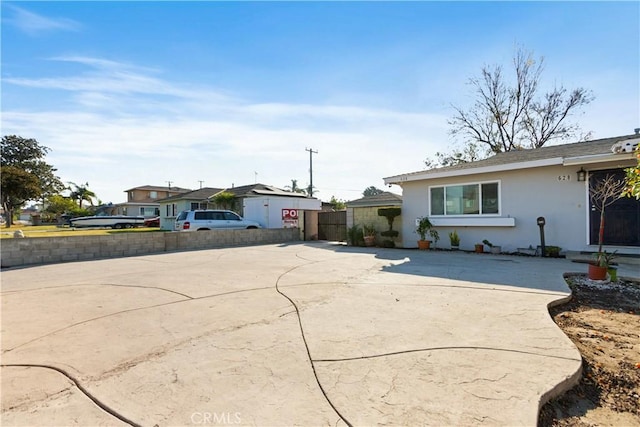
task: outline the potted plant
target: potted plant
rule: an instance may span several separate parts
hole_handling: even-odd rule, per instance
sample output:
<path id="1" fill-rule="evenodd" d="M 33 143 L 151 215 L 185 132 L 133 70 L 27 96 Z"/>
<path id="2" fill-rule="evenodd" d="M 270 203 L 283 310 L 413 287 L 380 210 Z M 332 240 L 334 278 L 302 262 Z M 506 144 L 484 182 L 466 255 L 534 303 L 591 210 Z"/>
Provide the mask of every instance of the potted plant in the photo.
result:
<path id="1" fill-rule="evenodd" d="M 475 252 L 478 253 L 484 253 L 484 244 L 482 243 L 476 243 L 474 247 L 475 247 Z"/>
<path id="2" fill-rule="evenodd" d="M 489 241 L 486 238 L 484 241 L 483 239 L 483 244 L 487 245 L 490 249 L 490 252 L 493 254 L 500 254 L 501 252 L 501 246 L 494 245 Z"/>
<path id="3" fill-rule="evenodd" d="M 454 250 L 458 250 L 459 248 L 460 243 L 460 239 L 458 235 L 456 230 L 453 231 L 449 233 L 449 234 L 451 249 Z"/>
<path id="4" fill-rule="evenodd" d="M 430 236 L 433 240 L 435 246 L 436 245 L 439 240 L 439 234 L 437 230 L 434 228 L 430 228 L 429 231 Z"/>
<path id="5" fill-rule="evenodd" d="M 427 233 L 430 233 L 432 236 L 432 231 L 436 231 L 433 229 L 433 225 L 427 217 L 418 218 L 415 232 L 420 236 L 420 240 L 418 240 L 418 248 L 426 250 L 430 248 L 431 241 L 427 240 Z M 437 230 L 436 233 L 437 236 Z"/>
<path id="6" fill-rule="evenodd" d="M 588 274 L 589 279 L 596 280 L 604 280 L 606 277 L 607 269 L 615 253 L 609 254 L 603 250 L 604 231 L 605 223 L 605 208 L 613 203 L 620 198 L 626 183 L 622 180 L 615 180 L 614 175 L 608 175 L 595 184 L 589 187 L 589 193 L 591 197 L 591 201 L 595 209 L 600 212 L 600 219 L 598 239 L 598 251 L 595 256 L 595 262 L 589 263 Z"/>
<path id="7" fill-rule="evenodd" d="M 366 247 L 371 247 L 375 245 L 375 241 L 377 233 L 375 226 L 371 225 L 364 225 L 363 228 L 364 242 Z"/>
<path id="8" fill-rule="evenodd" d="M 532 245 L 531 246 L 530 244 L 528 248 L 517 248 L 517 253 L 519 254 L 531 256 L 535 256 L 537 251 Z"/>
<path id="9" fill-rule="evenodd" d="M 612 253 L 608 253 L 605 249 L 605 251 L 600 252 L 595 255 L 595 262 L 590 263 L 588 269 L 588 275 L 589 279 L 594 280 L 605 280 L 606 276 L 610 269 L 614 270 L 616 268 L 611 266 L 613 260 L 617 255 L 617 250 Z M 617 276 L 617 270 L 615 270 L 613 276 Z M 610 276 L 613 275 L 610 272 Z"/>
<path id="10" fill-rule="evenodd" d="M 545 249 L 546 257 L 555 258 L 559 258 L 561 249 L 560 247 L 551 245 L 552 246 L 546 246 Z"/>

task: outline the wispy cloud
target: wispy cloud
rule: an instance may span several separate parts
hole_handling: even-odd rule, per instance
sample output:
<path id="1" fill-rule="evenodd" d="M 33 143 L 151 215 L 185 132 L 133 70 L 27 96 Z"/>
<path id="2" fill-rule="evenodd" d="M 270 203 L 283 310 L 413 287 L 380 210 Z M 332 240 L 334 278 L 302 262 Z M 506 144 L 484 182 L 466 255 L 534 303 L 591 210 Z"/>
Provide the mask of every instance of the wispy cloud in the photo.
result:
<path id="1" fill-rule="evenodd" d="M 294 178 L 304 185 L 308 177 L 308 160 L 303 148 L 312 147 L 320 152 L 314 162 L 314 183 L 320 191 L 319 197 L 358 198 L 365 187 L 382 184 L 382 177 L 402 171 L 421 169 L 423 158 L 442 147 L 446 139 L 446 117 L 424 113 L 410 113 L 363 106 L 272 103 L 259 103 L 220 93 L 213 88 L 192 86 L 159 78 L 158 71 L 92 58 L 64 58 L 91 68 L 69 77 L 18 78 L 6 79 L 5 83 L 61 92 L 66 111 L 3 111 L 2 124 L 5 131 L 34 137 L 52 149 L 50 159 L 62 174 L 74 173 L 66 179 L 91 182 L 96 192 L 110 190 L 109 200 L 116 202 L 123 189 L 142 184 L 160 184 L 169 179 L 183 187 L 195 187 L 198 180 L 203 178 L 209 186 L 226 186 L 253 182 L 255 170 L 259 173 L 258 181 L 284 187 Z"/>
<path id="2" fill-rule="evenodd" d="M 5 7 L 13 13 L 3 17 L 3 21 L 7 24 L 13 25 L 25 33 L 32 36 L 49 33 L 53 31 L 77 31 L 81 30 L 82 26 L 79 22 L 70 19 L 64 18 L 47 17 L 29 11 L 23 8 L 13 5 L 9 5 L 5 4 Z"/>

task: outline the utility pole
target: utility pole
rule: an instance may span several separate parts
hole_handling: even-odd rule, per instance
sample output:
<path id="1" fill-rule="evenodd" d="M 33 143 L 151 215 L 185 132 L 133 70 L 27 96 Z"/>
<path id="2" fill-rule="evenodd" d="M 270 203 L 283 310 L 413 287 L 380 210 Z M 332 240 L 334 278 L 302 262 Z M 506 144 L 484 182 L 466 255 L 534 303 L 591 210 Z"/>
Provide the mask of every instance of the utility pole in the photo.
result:
<path id="1" fill-rule="evenodd" d="M 309 197 L 313 197 L 313 176 L 312 157 L 314 153 L 316 154 L 319 152 L 309 148 L 305 148 L 305 151 L 308 151 L 310 154 L 310 166 L 309 170 L 310 174 L 310 183 L 308 191 L 308 195 Z"/>

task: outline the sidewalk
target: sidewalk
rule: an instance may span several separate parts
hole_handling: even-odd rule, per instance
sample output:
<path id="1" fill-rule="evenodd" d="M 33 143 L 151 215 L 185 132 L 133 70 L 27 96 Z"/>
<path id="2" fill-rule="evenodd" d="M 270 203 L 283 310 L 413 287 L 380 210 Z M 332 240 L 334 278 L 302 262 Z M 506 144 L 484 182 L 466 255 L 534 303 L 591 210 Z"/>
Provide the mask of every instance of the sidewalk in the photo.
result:
<path id="1" fill-rule="evenodd" d="M 304 425 L 535 425 L 541 401 L 571 386 L 580 374 L 581 355 L 551 320 L 546 306 L 569 296 L 562 273 L 583 271 L 584 266 L 566 260 L 459 253 L 353 248 L 320 243 L 222 249 L 44 266 L 2 271 L 2 425 L 10 425 Z"/>

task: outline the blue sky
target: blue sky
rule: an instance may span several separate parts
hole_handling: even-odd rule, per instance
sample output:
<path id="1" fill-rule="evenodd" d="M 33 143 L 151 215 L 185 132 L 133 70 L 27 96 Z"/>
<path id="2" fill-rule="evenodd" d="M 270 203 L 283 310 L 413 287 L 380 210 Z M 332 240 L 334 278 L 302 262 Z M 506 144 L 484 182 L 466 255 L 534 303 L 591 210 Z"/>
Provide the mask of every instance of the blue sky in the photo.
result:
<path id="1" fill-rule="evenodd" d="M 172 185 L 195 189 L 200 186 L 223 187 L 261 182 L 285 188 L 295 178 L 303 188 L 309 181 L 309 148 L 314 148 L 314 183 L 320 199 L 356 200 L 367 186 L 384 187 L 382 177 L 423 169 L 423 159 L 453 147 L 447 122 L 454 113 L 450 105 L 467 106 L 475 100 L 466 82 L 486 65 L 502 64 L 507 71 L 517 45 L 545 58 L 544 85 L 589 88 L 596 98 L 575 120 L 596 139 L 629 134 L 640 125 L 640 2 L 110 2 L 2 1 L 2 133 L 34 138 L 52 150 L 47 158 L 63 180 L 88 184 L 103 202 L 124 202 L 126 189 L 143 185 Z"/>

